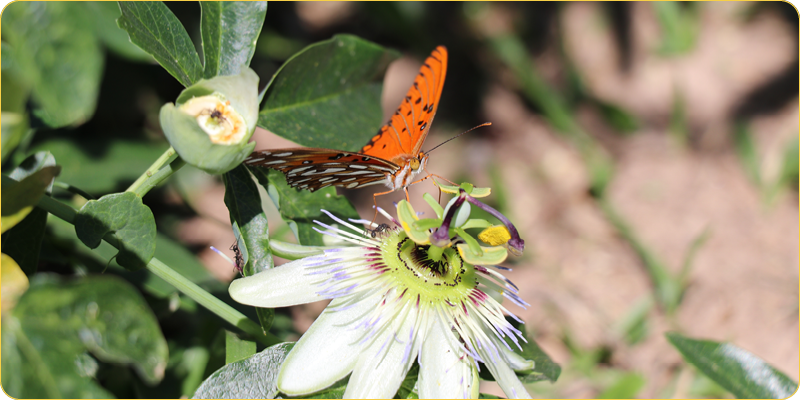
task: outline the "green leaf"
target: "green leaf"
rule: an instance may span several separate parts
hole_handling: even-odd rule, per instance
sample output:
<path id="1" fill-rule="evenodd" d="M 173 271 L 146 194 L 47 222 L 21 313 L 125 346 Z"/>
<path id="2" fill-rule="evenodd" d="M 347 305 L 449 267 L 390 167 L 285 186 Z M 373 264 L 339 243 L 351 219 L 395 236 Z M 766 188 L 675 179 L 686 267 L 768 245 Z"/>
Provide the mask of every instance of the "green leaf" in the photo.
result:
<path id="1" fill-rule="evenodd" d="M 225 363 L 228 364 L 242 360 L 243 360 L 252 356 L 256 353 L 256 342 L 242 339 L 234 333 L 229 331 L 225 330 L 226 355 Z"/>
<path id="2" fill-rule="evenodd" d="M 238 75 L 241 68 L 249 65 L 255 50 L 257 40 L 261 31 L 267 9 L 267 2 L 232 1 L 228 2 L 206 1 L 201 1 L 201 32 L 203 43 L 204 63 L 204 77 L 208 79 L 220 75 Z"/>
<path id="3" fill-rule="evenodd" d="M 359 219 L 358 215 L 351 203 L 343 196 L 337 195 L 335 188 L 331 187 L 311 192 L 292 188 L 286 182 L 285 176 L 279 171 L 251 166 L 250 171 L 255 175 L 258 181 L 267 191 L 270 197 L 280 212 L 283 219 L 290 227 L 301 245 L 320 246 L 325 245 L 322 235 L 312 229 L 317 226 L 312 220 L 317 220 L 327 224 L 337 224 L 329 217 L 319 210 L 324 209 L 345 220 L 349 218 Z"/>
<path id="4" fill-rule="evenodd" d="M 143 268 L 154 255 L 156 242 L 156 228 L 153 213 L 148 207 L 143 204 L 141 198 L 130 192 L 106 195 L 98 200 L 91 200 L 85 204 L 77 214 L 75 220 L 75 230 L 79 239 L 90 248 L 96 248 L 104 238 L 120 250 L 116 258 L 119 264 L 128 269 L 133 270 Z"/>
<path id="5" fill-rule="evenodd" d="M 2 261 L 0 267 L 0 279 L 2 295 L 2 311 L 5 313 L 12 309 L 16 303 L 18 298 L 29 288 L 29 281 L 26 275 L 15 260 L 4 252 L 0 257 Z"/>
<path id="6" fill-rule="evenodd" d="M 535 364 L 534 369 L 530 371 L 526 371 L 523 376 L 518 373 L 520 380 L 524 383 L 530 383 L 545 380 L 552 382 L 556 381 L 560 375 L 561 371 L 561 367 L 550 358 L 526 332 L 525 326 L 507 317 L 509 322 L 522 332 L 522 335 L 527 338 L 527 343 L 520 341 L 522 349 L 521 356 L 527 360 L 532 360 Z M 516 345 L 506 338 L 508 344 L 517 351 Z"/>
<path id="7" fill-rule="evenodd" d="M 1 137 L 2 142 L 0 146 L 1 157 L 4 162 L 7 156 L 18 146 L 22 139 L 29 129 L 29 123 L 27 114 L 16 113 L 12 112 L 2 112 L 1 117 L 0 115 Z"/>
<path id="8" fill-rule="evenodd" d="M 143 379 L 152 384 L 162 380 L 168 356 L 167 345 L 155 317 L 140 294 L 128 283 L 116 277 L 87 277 L 77 280 L 62 281 L 52 276 L 37 275 L 10 315 L 4 315 L 2 333 L 3 369 L 14 372 L 1 375 L 3 387 L 10 396 L 32 398 L 108 398 L 112 396 L 89 377 L 81 375 L 86 370 L 79 365 L 87 349 L 103 362 L 131 364 Z"/>
<path id="9" fill-rule="evenodd" d="M 131 41 L 153 57 L 173 76 L 184 86 L 189 86 L 201 79 L 203 74 L 199 57 L 193 44 L 186 30 L 174 14 L 161 1 L 136 2 L 120 1 L 119 5 L 122 15 L 117 21 L 119 27 L 127 31 Z"/>
<path id="10" fill-rule="evenodd" d="M 192 398 L 199 399 L 265 399 L 274 398 L 278 392 L 277 385 L 277 378 L 280 367 L 294 343 L 281 343 L 270 347 L 249 358 L 228 364 L 211 374 L 199 387 Z"/>
<path id="11" fill-rule="evenodd" d="M 256 185 L 247 169 L 243 164 L 223 175 L 225 190 L 224 202 L 228 208 L 231 222 L 234 233 L 237 238 L 237 244 L 245 265 L 237 266 L 242 269 L 242 275 L 249 276 L 274 267 L 272 255 L 270 251 L 268 220 L 263 210 L 260 196 Z M 267 308 L 256 308 L 257 316 L 265 333 L 270 330 L 274 317 L 274 310 Z"/>
<path id="12" fill-rule="evenodd" d="M 770 398 L 777 399 L 790 397 L 797 389 L 798 384 L 776 369 L 751 353 L 731 344 L 702 340 L 691 339 L 674 332 L 670 332 L 665 335 L 672 345 L 676 347 L 686 361 L 692 364 L 714 381 L 732 393 L 739 398 Z"/>
<path id="13" fill-rule="evenodd" d="M 625 373 L 612 384 L 598 395 L 597 399 L 630 399 L 637 398 L 637 395 L 646 382 L 645 378 L 640 374 L 631 372 L 633 373 Z"/>
<path id="14" fill-rule="evenodd" d="M 268 86 L 258 125 L 292 141 L 305 146 L 332 148 L 356 152 L 363 146 L 380 126 L 382 121 L 381 96 L 382 78 L 389 63 L 399 56 L 396 52 L 387 50 L 375 44 L 350 35 L 338 35 L 331 39 L 311 45 L 288 60 L 277 72 Z"/>
<path id="15" fill-rule="evenodd" d="M 397 393 L 395 394 L 394 398 L 399 399 L 419 399 L 419 394 L 414 390 L 418 379 L 419 371 L 419 363 L 415 362 L 413 366 L 412 366 L 398 389 Z"/>
<path id="16" fill-rule="evenodd" d="M 94 23 L 95 33 L 102 43 L 108 47 L 112 52 L 129 60 L 152 63 L 155 59 L 139 47 L 133 44 L 129 39 L 128 34 L 117 25 L 116 21 L 121 15 L 120 8 L 116 1 L 91 1 L 80 3 L 92 17 Z"/>
<path id="17" fill-rule="evenodd" d="M 58 181 L 66 182 L 91 194 L 99 194 L 111 192 L 121 187 L 122 189 L 134 181 L 144 171 L 169 147 L 167 143 L 159 144 L 116 139 L 100 140 L 93 140 L 74 138 L 74 140 L 56 139 L 42 142 L 31 148 L 31 151 L 50 151 L 59 162 L 63 169 Z"/>
<path id="18" fill-rule="evenodd" d="M 32 209 L 32 208 L 45 193 L 53 180 L 60 171 L 61 167 L 57 166 L 47 166 L 19 181 L 5 177 L 3 179 L 3 185 L 5 189 L 2 194 L 2 204 L 0 207 L 0 212 L 2 215 L 2 228 L 4 232 L 23 219 Z"/>
<path id="19" fill-rule="evenodd" d="M 42 238 L 45 231 L 48 213 L 40 208 L 34 208 L 24 219 L 2 236 L 3 251 L 17 261 L 21 269 L 29 276 L 37 271 Z M 23 179 L 46 167 L 55 165 L 55 158 L 49 152 L 39 152 L 29 157 L 10 173 L 9 177 L 18 180 Z M 52 182 L 45 191 L 50 192 L 52 186 Z"/>
<path id="20" fill-rule="evenodd" d="M 171 373 L 179 376 L 180 386 L 180 397 L 185 398 L 195 392 L 204 379 L 206 372 L 206 368 L 209 363 L 210 357 L 210 351 L 204 346 L 194 346 L 186 348 L 174 348 L 170 342 L 170 364 L 167 370 L 167 377 Z M 151 396 L 166 397 L 168 396 L 157 396 L 163 391 L 155 390 L 150 393 L 140 395 L 143 399 Z"/>
<path id="21" fill-rule="evenodd" d="M 33 97 L 37 105 L 35 112 L 48 126 L 57 127 L 80 124 L 89 119 L 95 111 L 104 59 L 93 30 L 93 23 L 79 3 L 63 2 L 21 2 L 11 4 L 2 11 L 2 38 L 11 45 L 15 69 L 32 88 Z"/>

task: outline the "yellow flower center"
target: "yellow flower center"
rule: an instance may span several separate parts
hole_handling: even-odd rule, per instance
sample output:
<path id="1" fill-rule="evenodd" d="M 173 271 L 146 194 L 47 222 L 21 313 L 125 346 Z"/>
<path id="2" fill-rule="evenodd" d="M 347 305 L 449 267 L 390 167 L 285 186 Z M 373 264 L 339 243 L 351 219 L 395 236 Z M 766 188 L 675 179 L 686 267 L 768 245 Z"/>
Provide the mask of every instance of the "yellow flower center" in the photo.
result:
<path id="1" fill-rule="evenodd" d="M 184 113 L 195 117 L 200 127 L 208 134 L 211 141 L 216 144 L 230 145 L 237 144 L 247 135 L 247 126 L 241 115 L 231 107 L 229 102 L 215 95 L 206 95 L 208 96 L 195 97 L 189 100 L 180 106 L 180 110 Z"/>

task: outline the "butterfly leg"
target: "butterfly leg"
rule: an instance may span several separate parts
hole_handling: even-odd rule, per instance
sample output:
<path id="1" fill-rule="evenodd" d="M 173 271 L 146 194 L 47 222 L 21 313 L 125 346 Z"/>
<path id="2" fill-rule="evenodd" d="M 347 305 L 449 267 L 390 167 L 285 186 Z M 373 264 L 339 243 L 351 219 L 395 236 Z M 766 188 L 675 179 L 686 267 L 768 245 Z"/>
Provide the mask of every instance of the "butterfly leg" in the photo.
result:
<path id="1" fill-rule="evenodd" d="M 379 196 L 388 194 L 393 192 L 395 190 L 389 190 L 389 191 L 377 193 L 373 194 L 373 198 L 375 213 L 373 218 L 371 222 L 371 226 L 374 225 L 375 221 L 377 218 L 378 210 L 377 201 L 377 197 Z"/>

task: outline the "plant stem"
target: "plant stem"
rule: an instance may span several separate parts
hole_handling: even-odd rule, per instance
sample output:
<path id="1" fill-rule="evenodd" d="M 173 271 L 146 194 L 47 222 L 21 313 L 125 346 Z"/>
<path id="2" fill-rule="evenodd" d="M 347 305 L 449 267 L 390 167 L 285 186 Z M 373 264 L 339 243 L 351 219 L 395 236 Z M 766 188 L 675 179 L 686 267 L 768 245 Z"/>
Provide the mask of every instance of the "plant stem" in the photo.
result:
<path id="1" fill-rule="evenodd" d="M 221 318 L 245 332 L 252 335 L 261 342 L 268 346 L 279 343 L 279 339 L 273 335 L 268 333 L 265 335 L 260 325 L 249 319 L 244 315 L 227 304 L 223 302 L 183 276 L 178 273 L 156 258 L 153 258 L 147 265 L 147 269 L 167 282 Z"/>
<path id="2" fill-rule="evenodd" d="M 165 165 L 173 160 L 177 155 L 177 154 L 173 147 L 169 147 L 136 181 L 125 191 L 130 192 L 134 192 L 141 197 L 144 194 L 139 194 L 139 188 L 151 177 Z"/>
<path id="3" fill-rule="evenodd" d="M 154 174 L 146 179 L 137 189 L 133 190 L 139 197 L 143 197 L 146 194 L 153 188 L 158 185 L 175 172 L 185 165 L 185 161 L 179 157 L 171 161 L 167 166 L 160 169 Z"/>
<path id="4" fill-rule="evenodd" d="M 249 319 L 243 314 L 209 293 L 156 258 L 152 258 L 146 268 L 152 273 L 158 276 L 201 305 L 221 318 L 245 332 L 252 335 L 267 346 L 281 342 L 278 338 L 271 334 L 263 332 L 259 324 Z M 67 205 L 44 194 L 39 200 L 37 206 L 65 221 L 74 225 L 77 210 Z M 107 241 L 114 247 L 116 241 Z"/>

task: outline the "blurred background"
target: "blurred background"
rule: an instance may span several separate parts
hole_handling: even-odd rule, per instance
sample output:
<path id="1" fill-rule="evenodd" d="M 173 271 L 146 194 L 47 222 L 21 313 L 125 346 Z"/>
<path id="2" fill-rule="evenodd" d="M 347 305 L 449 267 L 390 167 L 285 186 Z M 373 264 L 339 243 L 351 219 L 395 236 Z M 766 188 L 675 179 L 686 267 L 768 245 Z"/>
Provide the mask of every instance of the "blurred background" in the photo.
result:
<path id="1" fill-rule="evenodd" d="M 431 153 L 428 170 L 449 179 L 493 188 L 489 203 L 511 218 L 527 244 L 524 256 L 508 260 L 509 274 L 530 308 L 508 307 L 526 322 L 528 332 L 563 369 L 559 382 L 530 385 L 533 397 L 567 398 L 622 397 L 727 397 L 731 396 L 684 361 L 662 334 L 674 330 L 694 338 L 729 341 L 757 355 L 797 381 L 798 372 L 798 12 L 786 2 L 700 2 L 528 3 L 480 2 L 274 2 L 270 5 L 252 65 L 264 86 L 283 61 L 307 45 L 346 32 L 400 51 L 404 56 L 387 70 L 383 96 L 386 119 L 399 104 L 423 60 L 437 44 L 448 47 L 450 62 L 439 111 L 424 150 L 485 121 L 494 124 L 469 133 Z M 64 169 L 60 178 L 96 196 L 126 187 L 168 147 L 158 124 L 158 109 L 181 93 L 181 85 L 146 55 L 108 45 L 95 113 L 78 127 L 41 130 L 23 145 L 18 158 L 37 149 L 50 149 Z M 223 298 L 236 271 L 208 248 L 226 249 L 234 242 L 220 180 L 187 166 L 165 185 L 144 197 L 158 219 L 160 248 L 172 249 L 160 258 Z M 109 365 L 97 378 L 119 397 L 170 397 L 191 394 L 202 379 L 221 365 L 213 346 L 220 320 L 143 273 L 117 272 L 140 287 L 158 317 L 171 348 L 167 377 L 157 388 L 140 385 L 127 367 Z M 71 227 L 50 217 L 39 270 L 68 274 L 104 271 L 105 263 L 93 254 L 66 257 Z M 281 310 L 275 321 L 279 336 L 296 339 L 324 308 L 324 303 Z M 199 6 L 194 2 L 167 3 L 199 45 Z M 372 190 L 342 191 L 366 218 L 371 218 Z M 268 203 L 271 237 L 292 242 L 292 233 Z M 293 146 L 291 142 L 259 129 L 257 150 Z M 420 195 L 437 189 L 427 181 L 409 189 L 415 206 L 429 212 Z M 378 198 L 384 209 L 404 196 L 399 192 Z M 481 391 L 502 395 L 490 382 Z M 4 112 L 9 97 L 3 81 Z"/>

